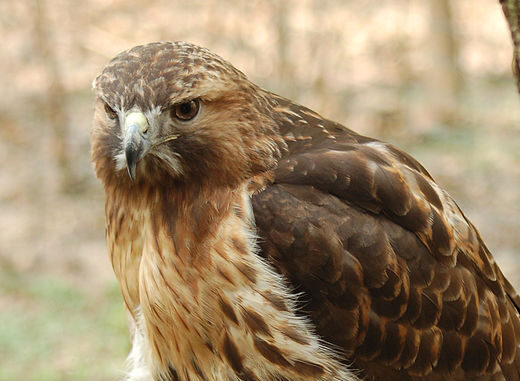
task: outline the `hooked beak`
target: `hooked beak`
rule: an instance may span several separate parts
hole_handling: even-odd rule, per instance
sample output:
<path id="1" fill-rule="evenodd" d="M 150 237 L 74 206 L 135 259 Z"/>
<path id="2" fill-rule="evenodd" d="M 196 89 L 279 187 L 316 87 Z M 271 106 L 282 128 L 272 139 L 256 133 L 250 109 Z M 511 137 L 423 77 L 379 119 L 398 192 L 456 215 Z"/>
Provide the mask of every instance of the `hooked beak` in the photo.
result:
<path id="1" fill-rule="evenodd" d="M 132 181 L 135 179 L 137 163 L 146 155 L 150 147 L 149 141 L 146 137 L 146 134 L 149 128 L 148 122 L 144 114 L 140 112 L 131 112 L 126 118 L 124 124 L 124 137 L 123 142 L 125 153 L 126 163 L 129 176 Z"/>

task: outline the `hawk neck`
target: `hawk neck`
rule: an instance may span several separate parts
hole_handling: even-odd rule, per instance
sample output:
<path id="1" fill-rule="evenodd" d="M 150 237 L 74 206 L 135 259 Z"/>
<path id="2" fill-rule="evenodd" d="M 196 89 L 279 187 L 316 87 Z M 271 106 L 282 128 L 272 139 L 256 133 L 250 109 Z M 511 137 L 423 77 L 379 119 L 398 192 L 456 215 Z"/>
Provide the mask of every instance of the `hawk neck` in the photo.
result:
<path id="1" fill-rule="evenodd" d="M 272 381 L 281 379 L 314 381 L 326 379 L 333 381 L 357 379 L 338 360 L 335 354 L 319 342 L 306 319 L 296 316 L 296 304 L 282 278 L 258 255 L 248 188 L 247 183 L 236 189 L 215 188 L 190 190 L 166 188 L 142 189 L 138 192 L 120 193 L 107 200 L 107 235 L 111 250 L 113 267 L 120 282 L 123 295 L 134 320 L 134 347 L 129 362 L 137 375 L 144 368 L 153 379 L 231 381 L 239 379 Z M 121 228 L 116 239 L 112 225 Z M 125 222 L 118 225 L 118 218 L 122 215 Z M 113 205 L 120 205 L 116 213 Z"/>

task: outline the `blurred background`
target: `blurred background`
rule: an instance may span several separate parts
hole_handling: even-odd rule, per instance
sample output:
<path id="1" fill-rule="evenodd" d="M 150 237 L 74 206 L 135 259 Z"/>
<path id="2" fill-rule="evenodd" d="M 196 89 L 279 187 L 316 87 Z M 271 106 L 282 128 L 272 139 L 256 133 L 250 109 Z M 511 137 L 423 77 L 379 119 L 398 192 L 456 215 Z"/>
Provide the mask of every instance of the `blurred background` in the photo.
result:
<path id="1" fill-rule="evenodd" d="M 111 56 L 135 45 L 157 40 L 184 40 L 203 45 L 232 62 L 256 83 L 307 106 L 358 131 L 391 142 L 417 157 L 451 195 L 479 229 L 507 276 L 520 288 L 520 131 L 519 98 L 511 75 L 511 40 L 498 0 L 247 0 L 138 1 L 134 0 L 32 0 L 18 1 L 0 0 L 0 32 L 3 48 L 0 57 L 0 347 L 0 380 L 113 380 L 121 377 L 125 358 L 130 346 L 121 298 L 108 259 L 104 239 L 103 188 L 93 173 L 89 157 L 89 136 L 93 105 L 91 82 Z"/>

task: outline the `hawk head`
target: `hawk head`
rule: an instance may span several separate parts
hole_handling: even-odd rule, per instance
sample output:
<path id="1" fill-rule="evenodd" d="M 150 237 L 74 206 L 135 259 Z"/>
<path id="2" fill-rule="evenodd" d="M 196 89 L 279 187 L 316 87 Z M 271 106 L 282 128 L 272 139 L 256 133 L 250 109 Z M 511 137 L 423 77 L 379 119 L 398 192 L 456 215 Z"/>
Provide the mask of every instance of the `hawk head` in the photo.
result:
<path id="1" fill-rule="evenodd" d="M 217 186 L 233 186 L 254 175 L 272 168 L 280 154 L 280 143 L 276 124 L 272 116 L 272 107 L 266 93 L 248 80 L 245 75 L 218 56 L 203 48 L 183 42 L 159 42 L 136 47 L 119 54 L 105 67 L 93 84 L 97 97 L 92 138 L 92 157 L 97 175 L 107 184 L 115 181 L 117 185 L 127 181 L 154 183 L 169 179 L 178 184 L 187 183 L 210 183 Z"/>

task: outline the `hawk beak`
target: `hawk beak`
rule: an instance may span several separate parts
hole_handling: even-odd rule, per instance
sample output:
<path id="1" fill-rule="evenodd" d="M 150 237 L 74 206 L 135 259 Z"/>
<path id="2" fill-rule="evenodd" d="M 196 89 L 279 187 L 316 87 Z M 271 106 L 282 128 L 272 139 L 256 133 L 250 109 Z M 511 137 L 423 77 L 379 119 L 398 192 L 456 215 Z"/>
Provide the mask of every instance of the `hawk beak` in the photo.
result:
<path id="1" fill-rule="evenodd" d="M 135 180 L 137 163 L 145 156 L 149 149 L 150 145 L 146 137 L 146 134 L 149 128 L 148 122 L 144 114 L 140 112 L 132 112 L 126 117 L 124 125 L 124 148 L 127 168 L 129 176 L 132 181 Z"/>

